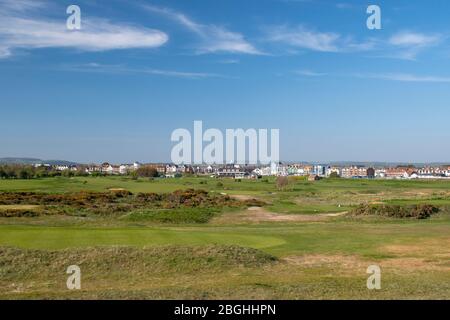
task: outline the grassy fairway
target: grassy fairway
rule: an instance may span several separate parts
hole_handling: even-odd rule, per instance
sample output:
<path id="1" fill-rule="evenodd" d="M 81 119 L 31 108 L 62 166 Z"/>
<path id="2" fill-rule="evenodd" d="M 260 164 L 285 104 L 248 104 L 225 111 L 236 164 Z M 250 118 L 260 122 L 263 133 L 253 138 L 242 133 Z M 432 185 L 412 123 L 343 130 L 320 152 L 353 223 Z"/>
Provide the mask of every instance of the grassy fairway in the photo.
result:
<path id="1" fill-rule="evenodd" d="M 326 180 L 317 182 L 297 181 L 284 191 L 277 190 L 273 182 L 220 180 L 205 178 L 190 178 L 135 181 L 127 178 L 111 177 L 107 178 L 89 178 L 0 181 L 0 191 L 72 192 L 81 190 L 106 191 L 111 188 L 123 188 L 134 192 L 167 192 L 186 188 L 205 189 L 211 192 L 258 198 L 266 203 L 265 208 L 258 211 L 249 210 L 224 212 L 220 217 L 203 224 L 157 224 L 144 218 L 137 220 L 123 219 L 128 215 L 107 217 L 49 215 L 51 216 L 0 218 L 0 297 L 9 298 L 228 298 L 243 299 L 247 298 L 276 299 L 342 298 L 351 299 L 427 298 L 450 299 L 450 215 L 447 209 L 427 220 L 379 218 L 354 218 L 349 216 L 326 214 L 346 211 L 361 203 L 375 203 L 402 204 L 430 203 L 446 208 L 450 203 L 450 183 L 438 181 L 392 181 Z M 73 263 L 81 266 L 83 277 L 83 290 L 74 292 L 65 288 L 65 269 Z M 382 291 L 371 291 L 366 289 L 366 268 L 373 263 L 382 267 Z M 276 217 L 294 217 L 302 219 L 283 220 Z M 0 210 L 12 207 L 3 205 Z"/>
<path id="2" fill-rule="evenodd" d="M 188 228 L 136 228 L 132 227 L 126 228 L 90 228 L 42 227 L 36 226 L 32 227 L 20 226 L 0 226 L 0 246 L 9 246 L 38 249 L 61 249 L 77 247 L 107 246 L 111 245 L 128 246 L 136 246 L 140 247 L 147 246 L 168 245 L 188 245 L 221 244 L 246 246 L 256 248 L 265 248 L 277 246 L 284 243 L 283 239 L 268 235 L 258 235 L 258 232 L 250 234 L 243 232 L 237 232 L 232 229 L 219 231 L 213 229 L 205 228 L 205 230 L 192 230 Z"/>

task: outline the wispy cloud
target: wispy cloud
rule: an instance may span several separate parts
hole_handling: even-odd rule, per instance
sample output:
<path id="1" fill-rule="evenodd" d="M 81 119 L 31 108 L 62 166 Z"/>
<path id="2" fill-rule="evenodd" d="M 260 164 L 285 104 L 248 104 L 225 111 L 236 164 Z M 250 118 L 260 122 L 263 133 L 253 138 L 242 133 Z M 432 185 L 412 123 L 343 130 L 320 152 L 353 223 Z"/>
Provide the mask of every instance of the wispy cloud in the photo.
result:
<path id="1" fill-rule="evenodd" d="M 224 64 L 239 64 L 240 62 L 240 60 L 236 59 L 226 59 L 218 61 L 219 63 Z"/>
<path id="2" fill-rule="evenodd" d="M 242 34 L 230 31 L 223 27 L 215 25 L 207 25 L 199 23 L 182 13 L 168 8 L 149 5 L 142 5 L 146 10 L 150 12 L 162 15 L 177 22 L 191 32 L 195 33 L 200 39 L 198 53 L 208 53 L 223 52 L 249 54 L 263 54 L 256 47 L 246 40 Z"/>
<path id="3" fill-rule="evenodd" d="M 223 78 L 225 77 L 219 74 L 198 72 L 192 72 L 169 70 L 149 68 L 136 68 L 123 65 L 99 64 L 101 63 L 91 62 L 93 63 L 70 65 L 65 65 L 60 67 L 60 70 L 65 71 L 85 72 L 92 73 L 99 73 L 122 74 L 142 74 L 162 76 L 171 77 L 191 79 L 218 78 Z"/>
<path id="4" fill-rule="evenodd" d="M 437 46 L 443 41 L 444 37 L 440 34 L 429 34 L 419 33 L 407 31 L 403 31 L 395 34 L 390 37 L 387 42 L 392 48 L 395 52 L 390 57 L 408 60 L 415 60 L 418 55 L 427 48 Z"/>
<path id="5" fill-rule="evenodd" d="M 31 10 L 41 8 L 47 5 L 46 4 L 46 3 L 42 1 L 34 0 L 1 0 L 0 3 L 0 11 L 10 10 L 19 12 Z"/>
<path id="6" fill-rule="evenodd" d="M 325 76 L 328 74 L 326 73 L 321 73 L 309 70 L 297 70 L 293 73 L 300 75 L 310 77 L 316 77 Z"/>
<path id="7" fill-rule="evenodd" d="M 364 78 L 378 79 L 385 80 L 405 82 L 419 82 L 442 83 L 450 83 L 450 77 L 432 76 L 427 76 L 411 74 L 401 73 L 386 73 L 382 74 L 360 74 L 356 75 L 357 77 Z"/>
<path id="8" fill-rule="evenodd" d="M 422 47 L 431 46 L 437 44 L 442 40 L 442 36 L 438 34 L 425 34 L 421 33 L 407 32 L 403 31 L 395 34 L 389 39 L 389 43 L 393 45 L 410 47 L 411 46 L 418 47 Z"/>
<path id="9" fill-rule="evenodd" d="M 341 9 L 350 9 L 354 8 L 354 5 L 349 3 L 337 3 L 336 6 L 336 8 Z"/>
<path id="10" fill-rule="evenodd" d="M 13 2 L 9 0 L 0 0 L 0 57 L 7 57 L 16 49 L 53 48 L 72 48 L 84 51 L 103 51 L 119 49 L 144 48 L 153 48 L 161 46 L 168 41 L 168 35 L 162 31 L 140 27 L 131 26 L 126 24 L 112 23 L 107 20 L 93 17 L 82 17 L 82 30 L 70 31 L 66 29 L 65 21 L 49 19 L 39 15 L 36 9 L 45 6 L 45 2 L 20 0 Z"/>
<path id="11" fill-rule="evenodd" d="M 367 50 L 373 47 L 373 43 L 371 41 L 359 43 L 353 41 L 352 37 L 343 37 L 341 34 L 333 32 L 322 32 L 306 28 L 307 27 L 301 25 L 294 27 L 286 25 L 282 25 L 265 28 L 268 41 L 287 45 L 292 47 L 322 52 L 332 52 L 355 51 Z"/>

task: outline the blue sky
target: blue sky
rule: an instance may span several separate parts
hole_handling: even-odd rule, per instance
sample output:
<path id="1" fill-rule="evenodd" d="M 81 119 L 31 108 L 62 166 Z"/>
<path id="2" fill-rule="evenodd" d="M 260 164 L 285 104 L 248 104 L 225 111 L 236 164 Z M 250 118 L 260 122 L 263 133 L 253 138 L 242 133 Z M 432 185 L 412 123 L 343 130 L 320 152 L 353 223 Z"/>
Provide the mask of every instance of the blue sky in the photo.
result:
<path id="1" fill-rule="evenodd" d="M 202 120 L 205 128 L 280 128 L 280 155 L 283 160 L 324 161 L 394 161 L 405 162 L 450 161 L 450 3 L 444 0 L 422 1 L 408 0 L 382 1 L 281 0 L 71 1 L 0 0 L 0 157 L 15 156 L 93 162 L 169 161 L 171 147 L 170 134 L 176 128 L 192 128 L 194 120 Z M 72 3 L 81 7 L 82 31 L 66 30 L 66 9 Z M 366 26 L 368 4 L 378 4 L 382 11 L 382 30 L 369 30 Z"/>

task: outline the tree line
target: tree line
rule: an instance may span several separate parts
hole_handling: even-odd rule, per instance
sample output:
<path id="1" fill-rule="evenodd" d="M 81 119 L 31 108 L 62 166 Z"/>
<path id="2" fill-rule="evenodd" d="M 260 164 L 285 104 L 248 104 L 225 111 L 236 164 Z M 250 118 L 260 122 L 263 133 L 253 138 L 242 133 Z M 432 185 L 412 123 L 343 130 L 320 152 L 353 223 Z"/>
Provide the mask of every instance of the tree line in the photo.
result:
<path id="1" fill-rule="evenodd" d="M 62 176 L 63 177 L 90 176 L 106 176 L 106 173 L 102 172 L 94 172 L 90 173 L 86 172 L 86 167 L 78 165 L 77 170 L 66 170 L 60 171 L 52 167 L 44 166 L 37 167 L 30 165 L 10 164 L 5 165 L 0 165 L 0 179 L 33 179 Z M 134 178 L 143 177 L 151 178 L 158 177 L 159 175 L 158 171 L 152 166 L 144 166 L 127 174 Z"/>
<path id="2" fill-rule="evenodd" d="M 68 170 L 60 171 L 53 169 L 55 168 L 42 166 L 40 167 L 35 167 L 30 165 L 10 164 L 8 165 L 0 165 L 0 179 L 30 179 L 51 177 L 62 176 L 68 177 L 79 176 L 86 176 L 88 175 L 83 168 L 79 168 L 75 171 Z"/>

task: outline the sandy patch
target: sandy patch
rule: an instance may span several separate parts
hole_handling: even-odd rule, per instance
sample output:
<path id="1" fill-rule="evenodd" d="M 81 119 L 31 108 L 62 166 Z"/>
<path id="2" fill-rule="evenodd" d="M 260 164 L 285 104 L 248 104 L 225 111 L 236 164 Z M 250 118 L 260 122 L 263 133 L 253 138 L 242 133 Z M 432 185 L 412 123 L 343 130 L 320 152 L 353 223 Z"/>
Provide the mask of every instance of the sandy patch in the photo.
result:
<path id="1" fill-rule="evenodd" d="M 25 205 L 15 204 L 13 205 L 0 205 L 0 211 L 9 210 L 32 210 L 40 208 L 40 206 L 38 205 Z"/>
<path id="2" fill-rule="evenodd" d="M 283 260 L 289 264 L 300 266 L 307 268 L 312 268 L 323 267 L 335 270 L 337 269 L 344 273 L 351 273 L 360 272 L 361 274 L 365 274 L 367 267 L 372 264 L 379 265 L 381 269 L 390 272 L 402 272 L 433 271 L 450 272 L 450 266 L 440 261 L 432 261 L 422 258 L 391 258 L 379 260 L 372 260 L 364 259 L 356 255 L 346 255 L 332 254 L 328 255 L 320 254 L 308 254 L 306 255 L 285 257 Z"/>
<path id="3" fill-rule="evenodd" d="M 332 217 L 342 216 L 348 212 L 337 213 L 321 214 L 283 214 L 279 213 L 271 212 L 261 207 L 250 207 L 244 211 L 236 213 L 227 213 L 223 215 L 212 220 L 212 222 L 221 223 L 247 223 L 251 222 L 255 223 L 268 222 L 317 222 L 324 221 Z"/>
<path id="4" fill-rule="evenodd" d="M 450 238 L 444 238 L 437 240 L 425 240 L 418 243 L 410 244 L 403 244 L 387 245 L 382 247 L 382 250 L 398 255 L 402 256 L 415 255 L 422 255 L 431 256 L 429 255 L 437 256 L 450 257 Z"/>
<path id="5" fill-rule="evenodd" d="M 359 257 L 355 255 L 342 255 L 332 254 L 328 255 L 320 254 L 307 254 L 309 255 L 295 256 L 289 256 L 284 258 L 283 260 L 290 264 L 301 265 L 307 267 L 318 267 L 331 266 L 335 267 L 352 269 L 361 268 L 365 266 L 367 267 L 369 262 L 366 262 Z"/>
<path id="6" fill-rule="evenodd" d="M 247 195 L 229 195 L 229 197 L 239 200 L 244 201 L 248 200 L 252 200 L 256 199 L 257 201 L 257 198 L 253 196 Z"/>

